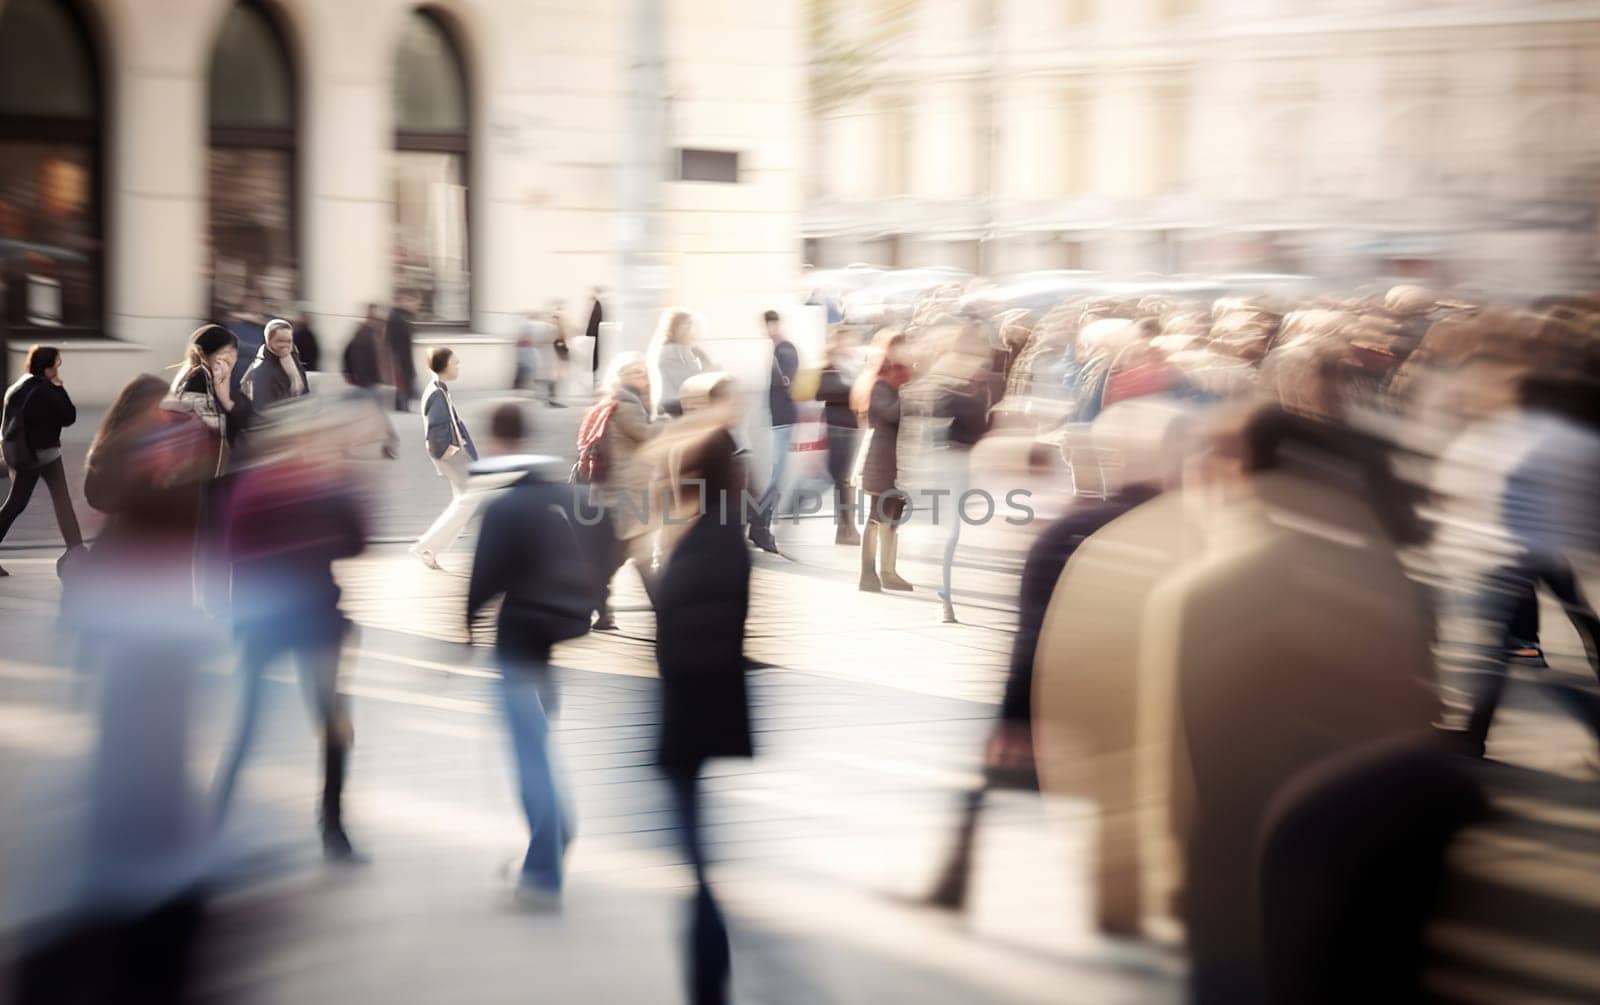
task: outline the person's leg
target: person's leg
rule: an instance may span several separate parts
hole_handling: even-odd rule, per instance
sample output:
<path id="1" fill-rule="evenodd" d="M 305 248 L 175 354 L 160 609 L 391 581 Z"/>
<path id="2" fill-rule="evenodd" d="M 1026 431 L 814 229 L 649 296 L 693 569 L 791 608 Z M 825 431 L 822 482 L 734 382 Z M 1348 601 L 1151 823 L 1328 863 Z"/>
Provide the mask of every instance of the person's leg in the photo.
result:
<path id="1" fill-rule="evenodd" d="M 420 555 L 435 558 L 454 543 L 475 511 L 479 501 L 476 494 L 468 491 L 466 468 L 462 453 L 448 459 L 434 462 L 437 469 L 448 480 L 452 494 L 451 501 L 417 543 L 414 550 Z"/>
<path id="2" fill-rule="evenodd" d="M 39 469 L 13 469 L 11 473 L 11 485 L 3 505 L 0 505 L 0 541 L 4 540 L 16 518 L 25 510 L 40 476 Z"/>
<path id="3" fill-rule="evenodd" d="M 264 638 L 250 636 L 245 639 L 241 649 L 239 672 L 241 689 L 233 737 L 221 764 L 213 788 L 213 813 L 219 825 L 225 818 L 233 796 L 242 767 L 250 749 L 261 712 L 261 699 L 265 673 L 276 654 L 275 647 Z"/>
<path id="4" fill-rule="evenodd" d="M 1564 610 L 1583 643 L 1592 672 L 1600 679 L 1600 619 L 1586 598 L 1570 564 L 1563 556 L 1549 556 L 1540 560 L 1539 575 L 1562 605 Z"/>
<path id="5" fill-rule="evenodd" d="M 347 696 L 340 692 L 338 685 L 341 638 L 337 637 L 308 644 L 298 649 L 296 653 L 304 696 L 320 730 L 323 747 L 324 779 L 320 811 L 320 824 L 325 853 L 331 860 L 350 861 L 357 857 L 342 824 L 342 792 L 346 781 L 349 751 L 353 744 L 353 728 Z"/>
<path id="6" fill-rule="evenodd" d="M 897 574 L 898 524 L 904 512 L 904 496 L 894 495 L 883 498 L 884 518 L 879 529 L 879 579 L 885 589 L 908 592 L 913 589 L 912 584 Z"/>
<path id="7" fill-rule="evenodd" d="M 696 892 L 691 911 L 690 938 L 689 998 L 693 1005 L 722 1005 L 726 1002 L 731 964 L 731 951 L 726 927 L 708 881 L 707 862 L 701 830 L 700 801 L 697 768 L 676 767 L 669 770 L 668 780 L 676 813 L 680 839 L 696 878 Z"/>
<path id="8" fill-rule="evenodd" d="M 867 494 L 866 499 L 868 511 L 867 521 L 861 535 L 860 555 L 861 569 L 858 588 L 866 592 L 880 592 L 882 588 L 876 569 L 876 554 L 878 547 L 878 540 L 882 527 L 882 522 L 879 518 L 881 497 L 875 494 Z"/>
<path id="9" fill-rule="evenodd" d="M 835 544 L 855 546 L 860 544 L 860 536 L 856 529 L 855 497 L 854 488 L 849 482 L 849 468 L 854 452 L 855 430 L 841 427 L 829 426 L 827 430 L 829 476 L 834 483 L 835 501 Z"/>
<path id="10" fill-rule="evenodd" d="M 538 677 L 548 677 L 548 665 L 530 662 L 506 664 L 502 669 L 502 690 L 519 786 L 519 794 L 529 827 L 529 841 L 520 872 L 519 885 L 538 892 L 559 893 L 562 886 L 562 858 L 567 842 L 565 816 L 561 807 L 549 754 L 550 727 Z"/>
<path id="11" fill-rule="evenodd" d="M 1539 644 L 1539 606 L 1535 581 L 1531 579 L 1521 591 L 1517 599 L 1508 629 L 1508 651 L 1517 656 L 1517 650 L 1527 649 L 1537 651 Z M 1531 651 L 1527 656 L 1537 659 Z"/>
<path id="12" fill-rule="evenodd" d="M 655 566 L 655 554 L 656 532 L 650 531 L 628 539 L 623 545 L 627 558 L 633 562 L 648 600 L 653 608 L 656 602 L 657 572 Z"/>
<path id="13" fill-rule="evenodd" d="M 73 506 L 63 461 L 59 458 L 39 470 L 39 475 L 44 480 L 51 495 L 56 518 L 66 544 L 70 548 L 82 547 L 83 539 Z"/>
<path id="14" fill-rule="evenodd" d="M 1504 568 L 1485 574 L 1482 581 L 1456 599 L 1456 621 L 1470 633 L 1466 644 L 1460 647 L 1458 668 L 1472 675 L 1473 697 L 1472 706 L 1464 734 L 1475 752 L 1482 752 L 1492 721 L 1507 682 L 1506 656 L 1510 629 L 1517 605 L 1531 586 L 1528 574 L 1521 568 Z"/>

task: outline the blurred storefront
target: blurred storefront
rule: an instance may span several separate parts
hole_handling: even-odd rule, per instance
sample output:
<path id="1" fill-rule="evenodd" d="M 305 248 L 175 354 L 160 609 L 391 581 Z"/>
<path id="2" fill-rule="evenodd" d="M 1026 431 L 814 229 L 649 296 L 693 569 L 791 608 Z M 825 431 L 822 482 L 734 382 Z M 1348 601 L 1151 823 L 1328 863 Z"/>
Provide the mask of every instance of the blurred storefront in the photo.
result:
<path id="1" fill-rule="evenodd" d="M 652 206 L 661 238 L 650 293 L 657 304 L 684 303 L 704 312 L 712 329 L 747 327 L 799 271 L 800 147 L 805 110 L 800 0 L 753 5 L 726 0 L 622 0 L 586 5 L 493 0 L 415 5 L 402 0 L 4 0 L 0 12 L 0 299 L 11 355 L 42 339 L 74 346 L 74 387 L 84 400 L 104 399 L 128 374 L 170 364 L 197 323 L 261 301 L 273 314 L 307 309 L 333 360 L 370 302 L 387 305 L 401 289 L 417 293 L 422 332 L 497 342 L 512 338 L 524 312 L 564 299 L 571 323 L 581 326 L 593 287 L 615 291 L 624 282 L 618 245 L 629 138 L 631 31 L 642 7 L 659 7 L 665 68 L 669 125 Z M 735 162 L 736 172 L 707 179 L 678 170 L 684 150 Z M 649 331 L 629 331 L 621 342 L 641 348 Z"/>

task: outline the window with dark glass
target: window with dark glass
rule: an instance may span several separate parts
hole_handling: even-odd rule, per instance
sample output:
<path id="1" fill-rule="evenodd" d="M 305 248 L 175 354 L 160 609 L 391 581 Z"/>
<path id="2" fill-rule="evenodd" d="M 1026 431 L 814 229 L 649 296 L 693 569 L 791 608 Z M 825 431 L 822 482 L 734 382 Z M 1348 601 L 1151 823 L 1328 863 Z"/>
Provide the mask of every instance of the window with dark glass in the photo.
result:
<path id="1" fill-rule="evenodd" d="M 685 181 L 698 181 L 728 183 L 737 183 L 739 179 L 739 154 L 733 151 L 681 148 L 679 152 L 679 179 Z"/>
<path id="2" fill-rule="evenodd" d="M 395 200 L 394 291 L 414 293 L 420 303 L 419 322 L 466 325 L 470 318 L 470 244 L 467 191 L 469 140 L 467 80 L 457 47 L 437 15 L 423 8 L 410 14 L 394 61 L 393 94 L 396 128 L 394 171 Z"/>
<path id="3" fill-rule="evenodd" d="M 101 156 L 100 90 L 96 63 L 87 28 L 76 9 L 65 0 L 12 0 L 0 6 L 0 321 L 13 341 L 25 342 L 37 338 L 103 334 L 103 252 L 100 205 Z"/>
<path id="4" fill-rule="evenodd" d="M 294 79 L 288 50 L 281 31 L 266 8 L 251 2 L 236 3 L 224 19 L 213 50 L 209 80 L 209 262 L 213 311 L 219 316 L 241 310 L 280 313 L 289 311 L 299 294 L 300 281 L 295 206 L 296 144 Z"/>

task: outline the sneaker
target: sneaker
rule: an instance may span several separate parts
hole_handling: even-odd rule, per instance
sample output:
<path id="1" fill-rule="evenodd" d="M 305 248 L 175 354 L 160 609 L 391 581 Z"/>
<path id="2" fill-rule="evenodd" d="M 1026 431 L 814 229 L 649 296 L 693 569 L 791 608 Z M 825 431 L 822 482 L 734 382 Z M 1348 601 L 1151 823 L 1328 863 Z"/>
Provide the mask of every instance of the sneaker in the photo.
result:
<path id="1" fill-rule="evenodd" d="M 517 883 L 512 892 L 512 902 L 515 909 L 523 912 L 540 914 L 559 913 L 562 906 L 562 897 L 560 889 L 549 889 L 526 883 Z"/>
<path id="2" fill-rule="evenodd" d="M 342 827 L 323 828 L 322 837 L 324 856 L 328 862 L 343 865 L 365 865 L 369 860 L 364 856 L 355 851 Z"/>
<path id="3" fill-rule="evenodd" d="M 599 631 L 613 631 L 617 630 L 617 624 L 613 616 L 609 613 L 596 619 L 591 626 L 592 630 Z"/>

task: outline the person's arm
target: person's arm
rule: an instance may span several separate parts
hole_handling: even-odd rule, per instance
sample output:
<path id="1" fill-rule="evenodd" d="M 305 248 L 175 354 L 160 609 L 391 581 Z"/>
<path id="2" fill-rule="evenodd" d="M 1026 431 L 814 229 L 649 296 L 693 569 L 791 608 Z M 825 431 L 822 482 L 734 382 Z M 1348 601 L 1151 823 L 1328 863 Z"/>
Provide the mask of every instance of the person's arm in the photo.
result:
<path id="1" fill-rule="evenodd" d="M 443 392 L 435 392 L 428 396 L 426 415 L 426 444 L 430 456 L 436 459 L 442 459 L 448 456 L 455 445 L 452 427 L 451 411 Z"/>
<path id="2" fill-rule="evenodd" d="M 874 383 L 869 404 L 869 420 L 875 423 L 881 422 L 892 425 L 900 423 L 901 417 L 901 404 L 899 395 L 885 380 Z"/>
<path id="3" fill-rule="evenodd" d="M 798 353 L 793 343 L 785 342 L 777 346 L 775 350 L 775 362 L 778 367 L 783 386 L 790 387 L 799 367 Z"/>
<path id="4" fill-rule="evenodd" d="M 505 509 L 498 505 L 491 505 L 485 510 L 475 550 L 467 597 L 466 620 L 470 636 L 471 625 L 479 610 L 496 597 L 505 592 L 510 582 L 514 556 L 508 544 L 518 538 L 507 531 L 515 529 L 505 525 Z"/>
<path id="5" fill-rule="evenodd" d="M 619 401 L 609 421 L 616 429 L 618 434 L 637 444 L 641 444 L 651 439 L 660 431 L 662 424 L 655 424 L 648 422 L 643 408 L 630 400 Z"/>
<path id="6" fill-rule="evenodd" d="M 62 427 L 72 426 L 75 422 L 77 415 L 75 406 L 64 386 L 58 380 L 46 389 L 50 392 L 47 397 L 49 401 L 53 420 Z"/>

